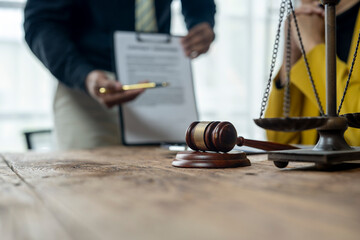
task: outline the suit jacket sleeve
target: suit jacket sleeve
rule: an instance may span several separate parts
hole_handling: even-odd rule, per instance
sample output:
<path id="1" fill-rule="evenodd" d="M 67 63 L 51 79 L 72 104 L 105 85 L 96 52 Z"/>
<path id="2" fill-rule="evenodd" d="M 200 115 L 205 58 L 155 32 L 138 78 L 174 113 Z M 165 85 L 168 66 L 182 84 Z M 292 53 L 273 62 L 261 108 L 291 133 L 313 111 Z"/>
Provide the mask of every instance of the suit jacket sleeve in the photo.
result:
<path id="1" fill-rule="evenodd" d="M 214 27 L 215 23 L 214 17 L 216 12 L 216 8 L 215 4 L 213 0 L 182 0 L 182 13 L 184 16 L 186 25 L 188 29 L 190 29 L 196 25 L 200 23 L 205 22 L 209 23 L 212 28 Z"/>
<path id="2" fill-rule="evenodd" d="M 25 8 L 24 17 L 24 21 L 25 39 L 31 49 L 40 60 L 59 81 L 72 88 L 77 88 L 85 90 L 85 80 L 88 73 L 95 69 L 81 55 L 72 39 L 69 26 L 71 23 L 71 15 L 74 10 L 74 2 L 71 0 L 59 0 L 55 1 L 43 0 L 28 0 Z"/>

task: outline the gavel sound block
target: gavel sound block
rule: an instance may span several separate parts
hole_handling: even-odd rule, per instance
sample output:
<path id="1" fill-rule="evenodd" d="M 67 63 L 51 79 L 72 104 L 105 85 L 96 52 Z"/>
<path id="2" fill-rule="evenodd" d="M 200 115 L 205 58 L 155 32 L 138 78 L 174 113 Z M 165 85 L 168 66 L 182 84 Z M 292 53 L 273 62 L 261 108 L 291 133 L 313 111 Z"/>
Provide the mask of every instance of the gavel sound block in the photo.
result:
<path id="1" fill-rule="evenodd" d="M 200 168 L 222 168 L 237 167 L 250 166 L 251 164 L 247 158 L 245 153 L 241 151 L 229 153 L 226 153 L 233 149 L 235 145 L 242 146 L 242 145 L 262 149 L 268 151 L 290 149 L 297 149 L 293 146 L 269 142 L 244 139 L 243 137 L 237 137 L 237 133 L 235 128 L 230 122 L 223 122 L 216 121 L 212 122 L 193 122 L 188 128 L 186 132 L 186 142 L 189 147 L 196 151 L 191 151 L 179 152 L 176 156 L 172 164 L 173 166 L 177 167 Z"/>
<path id="2" fill-rule="evenodd" d="M 196 151 L 190 152 L 179 152 L 173 162 L 172 165 L 176 167 L 199 168 L 225 168 L 247 166 L 251 165 L 244 152 L 228 153 L 235 145 L 237 138 L 237 134 L 233 124 L 226 122 L 193 122 L 186 131 L 186 142 L 189 147 Z M 204 152 L 206 151 L 214 151 L 212 152 Z"/>

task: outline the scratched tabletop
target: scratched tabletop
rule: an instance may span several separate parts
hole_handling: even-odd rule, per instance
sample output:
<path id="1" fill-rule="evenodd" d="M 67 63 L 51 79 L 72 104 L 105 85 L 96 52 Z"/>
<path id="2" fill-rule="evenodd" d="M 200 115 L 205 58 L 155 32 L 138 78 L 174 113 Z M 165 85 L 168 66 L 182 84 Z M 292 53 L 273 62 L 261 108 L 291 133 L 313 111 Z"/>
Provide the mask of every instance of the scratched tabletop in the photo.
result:
<path id="1" fill-rule="evenodd" d="M 175 168 L 170 165 L 176 153 L 156 147 L 114 147 L 80 151 L 47 153 L 4 153 L 0 155 L 0 239 L 87 239 L 269 239 L 352 239 L 360 240 L 360 163 L 344 164 L 331 171 L 318 171 L 308 164 L 290 163 L 287 169 L 279 169 L 269 162 L 266 155 L 257 155 L 249 156 L 253 166 L 233 169 L 187 169 Z"/>

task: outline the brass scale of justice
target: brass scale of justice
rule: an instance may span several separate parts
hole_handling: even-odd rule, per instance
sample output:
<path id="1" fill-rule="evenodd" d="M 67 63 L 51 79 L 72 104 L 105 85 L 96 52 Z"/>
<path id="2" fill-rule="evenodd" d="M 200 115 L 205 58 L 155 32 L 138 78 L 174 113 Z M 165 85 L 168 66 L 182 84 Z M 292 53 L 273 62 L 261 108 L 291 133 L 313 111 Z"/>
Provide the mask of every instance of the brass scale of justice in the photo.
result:
<path id="1" fill-rule="evenodd" d="M 314 163 L 317 168 L 327 168 L 340 163 L 349 161 L 360 160 L 360 147 L 350 147 L 344 139 L 344 133 L 348 127 L 360 128 L 360 113 L 350 113 L 339 116 L 340 111 L 346 94 L 355 62 L 360 39 L 360 32 L 342 99 L 337 112 L 336 100 L 336 6 L 341 0 L 320 0 L 325 8 L 325 26 L 326 64 L 326 104 L 327 114 L 325 115 L 311 74 L 295 14 L 291 0 L 282 0 L 281 5 L 279 23 L 275 41 L 269 78 L 261 106 L 260 119 L 253 119 L 258 126 L 268 130 L 291 132 L 307 130 L 316 128 L 319 135 L 319 140 L 313 149 L 301 149 L 294 146 L 254 140 L 248 140 L 238 136 L 234 127 L 230 122 L 193 122 L 186 131 L 186 141 L 189 147 L 195 151 L 178 152 L 172 164 L 176 167 L 190 167 L 219 168 L 248 166 L 252 165 L 243 151 L 227 153 L 236 145 L 240 146 L 244 145 L 270 151 L 267 156 L 279 169 L 287 166 L 289 161 Z M 320 117 L 289 117 L 290 99 L 289 83 L 290 79 L 290 24 L 290 20 L 294 21 L 301 48 L 302 55 L 304 59 L 310 81 L 319 107 Z M 272 77 L 277 55 L 280 37 L 281 25 L 286 9 L 288 16 L 293 15 L 288 21 L 288 30 L 286 40 L 286 65 L 287 83 L 285 87 L 283 118 L 262 118 L 268 99 Z"/>

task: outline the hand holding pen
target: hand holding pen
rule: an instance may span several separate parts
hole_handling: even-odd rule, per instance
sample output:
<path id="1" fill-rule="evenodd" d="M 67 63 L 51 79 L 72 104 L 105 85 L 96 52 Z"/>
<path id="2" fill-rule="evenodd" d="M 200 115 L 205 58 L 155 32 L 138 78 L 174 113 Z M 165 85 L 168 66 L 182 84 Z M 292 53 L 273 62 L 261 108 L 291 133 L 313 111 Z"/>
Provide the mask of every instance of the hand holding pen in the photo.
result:
<path id="1" fill-rule="evenodd" d="M 143 82 L 145 83 L 140 83 L 128 85 L 122 85 L 121 89 L 125 91 L 132 90 L 140 89 L 155 88 L 162 87 L 166 87 L 170 84 L 167 82 L 158 82 L 160 83 L 152 82 Z M 98 89 L 99 93 L 103 94 L 107 94 L 112 92 L 112 90 L 104 86 L 103 86 Z"/>
<path id="2" fill-rule="evenodd" d="M 86 88 L 88 92 L 95 100 L 109 108 L 133 100 L 137 97 L 144 92 L 144 89 L 140 89 L 126 90 L 123 89 L 123 85 L 119 82 L 109 79 L 105 72 L 98 70 L 94 70 L 88 74 L 85 84 L 86 84 Z M 101 88 L 106 89 L 107 93 L 105 94 L 99 91 Z"/>

